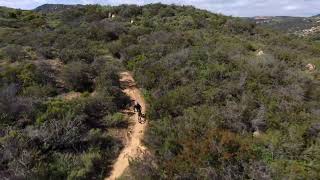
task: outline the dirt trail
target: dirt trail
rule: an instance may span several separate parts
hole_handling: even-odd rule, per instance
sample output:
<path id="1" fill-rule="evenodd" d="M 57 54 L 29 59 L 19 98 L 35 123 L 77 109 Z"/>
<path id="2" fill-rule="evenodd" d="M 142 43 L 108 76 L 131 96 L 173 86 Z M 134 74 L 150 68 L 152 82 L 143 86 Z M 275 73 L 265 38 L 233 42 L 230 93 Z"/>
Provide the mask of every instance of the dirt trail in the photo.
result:
<path id="1" fill-rule="evenodd" d="M 127 168 L 128 168 L 129 164 L 129 159 L 137 157 L 142 154 L 145 150 L 146 148 L 142 145 L 141 141 L 144 135 L 144 133 L 146 128 L 146 124 L 147 123 L 143 124 L 138 123 L 138 117 L 137 113 L 129 117 L 133 124 L 132 130 L 128 133 L 130 137 L 130 139 L 128 143 L 121 152 L 113 166 L 113 170 L 111 171 L 111 175 L 104 180 L 114 180 L 120 177 Z M 142 107 L 142 113 L 145 113 L 146 107 L 146 105 L 143 97 L 140 91 L 136 86 L 135 82 L 132 76 L 129 72 L 124 72 L 121 75 L 120 83 L 126 87 L 123 91 L 125 93 L 133 100 L 135 100 L 135 102 L 139 102 L 139 103 Z"/>

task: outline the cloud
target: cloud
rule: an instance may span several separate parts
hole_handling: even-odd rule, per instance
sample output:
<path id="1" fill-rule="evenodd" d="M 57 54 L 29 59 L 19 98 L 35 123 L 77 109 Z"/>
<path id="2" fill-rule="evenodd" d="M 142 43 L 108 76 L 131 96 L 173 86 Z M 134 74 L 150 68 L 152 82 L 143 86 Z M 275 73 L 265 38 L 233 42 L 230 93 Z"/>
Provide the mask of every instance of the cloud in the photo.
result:
<path id="1" fill-rule="evenodd" d="M 285 10 L 295 10 L 300 8 L 297 6 L 291 5 L 287 5 L 289 6 L 285 6 L 284 9 Z"/>
<path id="2" fill-rule="evenodd" d="M 136 4 L 140 5 L 159 2 L 167 4 L 192 5 L 198 8 L 205 9 L 210 11 L 224 14 L 228 15 L 239 16 L 254 16 L 261 15 L 276 16 L 274 15 L 281 16 L 285 15 L 292 16 L 309 16 L 317 14 L 320 14 L 320 0 L 0 0 L 0 5 L 3 6 L 26 9 L 32 9 L 42 4 L 48 3 L 69 4 L 99 4 L 108 5 L 131 4 Z"/>
<path id="3" fill-rule="evenodd" d="M 0 0 L 0 5 L 3 6 L 18 8 L 29 9 L 33 8 L 35 6 L 42 4 L 43 2 L 36 0 L 21 0 L 17 1 L 13 0 Z"/>

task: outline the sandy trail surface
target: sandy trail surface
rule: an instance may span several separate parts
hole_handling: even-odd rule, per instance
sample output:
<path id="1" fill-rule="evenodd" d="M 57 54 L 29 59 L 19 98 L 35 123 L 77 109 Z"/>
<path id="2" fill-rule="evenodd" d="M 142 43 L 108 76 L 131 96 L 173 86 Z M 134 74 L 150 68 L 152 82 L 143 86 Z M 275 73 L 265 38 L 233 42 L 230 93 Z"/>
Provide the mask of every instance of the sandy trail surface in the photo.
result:
<path id="1" fill-rule="evenodd" d="M 146 148 L 142 144 L 142 140 L 147 125 L 146 123 L 142 124 L 138 122 L 138 117 L 137 113 L 133 114 L 128 113 L 129 119 L 133 125 L 128 132 L 129 140 L 113 165 L 113 169 L 109 177 L 105 178 L 105 180 L 114 180 L 120 177 L 129 166 L 129 159 L 134 158 L 141 156 L 145 152 Z M 137 87 L 135 82 L 130 72 L 123 72 L 119 75 L 121 75 L 121 80 L 120 78 L 121 83 L 124 88 L 123 92 L 129 96 L 133 100 L 141 105 L 142 109 L 142 113 L 145 114 L 146 106 L 145 101 L 140 91 Z"/>

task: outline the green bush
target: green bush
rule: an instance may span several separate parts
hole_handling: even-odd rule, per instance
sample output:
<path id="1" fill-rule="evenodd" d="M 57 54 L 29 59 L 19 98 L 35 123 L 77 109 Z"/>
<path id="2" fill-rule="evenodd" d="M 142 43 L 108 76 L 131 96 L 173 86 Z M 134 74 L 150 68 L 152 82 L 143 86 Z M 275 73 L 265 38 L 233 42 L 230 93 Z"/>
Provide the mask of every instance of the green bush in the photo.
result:
<path id="1" fill-rule="evenodd" d="M 107 168 L 117 156 L 123 145 L 121 141 L 106 134 L 107 129 L 104 123 L 104 117 L 111 116 L 127 105 L 129 98 L 121 91 L 118 74 L 122 66 L 109 53 L 106 42 L 117 39 L 127 31 L 127 23 L 114 21 L 106 22 L 101 20 L 107 17 L 109 12 L 116 9 L 99 6 L 68 8 L 61 6 L 60 10 L 49 13 L 32 11 L 17 11 L 1 7 L 1 39 L 0 92 L 0 161 L 1 165 L 0 174 L 9 179 L 103 179 L 108 172 Z M 69 100 L 57 99 L 69 91 L 76 91 L 85 92 L 79 97 Z M 120 122 L 121 118 L 115 115 L 113 119 Z M 10 18 L 8 12 L 12 12 Z M 104 26 L 101 32 L 100 26 Z M 56 62 L 59 60 L 64 63 Z"/>
<path id="2" fill-rule="evenodd" d="M 26 54 L 22 46 L 16 45 L 10 45 L 6 47 L 3 50 L 4 53 L 6 57 L 8 57 L 11 62 L 20 61 L 22 61 L 24 58 L 25 60 Z"/>
<path id="3" fill-rule="evenodd" d="M 22 95 L 28 97 L 51 97 L 57 94 L 57 92 L 55 88 L 49 85 L 45 86 L 41 86 L 35 85 L 36 86 L 31 86 L 27 87 L 23 90 Z"/>
<path id="4" fill-rule="evenodd" d="M 123 128 L 127 128 L 128 126 L 128 121 L 124 116 L 123 114 L 119 113 L 114 113 L 116 114 L 105 116 L 104 119 L 105 125 L 108 127 L 114 127 Z"/>
<path id="5" fill-rule="evenodd" d="M 37 123 L 40 124 L 44 123 L 46 120 L 55 119 L 61 119 L 63 118 L 69 113 L 73 114 L 71 110 L 72 110 L 72 104 L 59 99 L 55 100 L 49 101 L 45 103 L 43 108 L 45 112 L 41 112 L 37 118 Z"/>
<path id="6" fill-rule="evenodd" d="M 92 178 L 91 173 L 94 172 L 96 163 L 97 164 L 101 164 L 102 159 L 101 154 L 92 152 L 90 154 L 90 152 L 86 154 L 82 154 L 80 163 L 81 165 L 79 169 L 72 170 L 68 176 L 67 180 L 68 179 L 72 180 L 75 179 L 83 179 Z"/>
<path id="7" fill-rule="evenodd" d="M 92 72 L 89 66 L 86 64 L 82 62 L 69 62 L 64 68 L 62 72 L 61 77 L 65 83 L 66 87 L 70 90 L 78 91 L 82 92 L 87 91 L 92 91 L 93 87 L 93 83 L 91 75 Z"/>

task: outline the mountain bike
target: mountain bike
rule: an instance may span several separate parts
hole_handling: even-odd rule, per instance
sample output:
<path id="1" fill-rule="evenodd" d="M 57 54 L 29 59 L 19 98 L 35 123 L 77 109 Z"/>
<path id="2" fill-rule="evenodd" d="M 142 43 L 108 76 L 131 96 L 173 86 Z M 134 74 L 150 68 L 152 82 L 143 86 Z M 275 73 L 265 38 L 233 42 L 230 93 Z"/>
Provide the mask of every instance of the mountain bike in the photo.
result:
<path id="1" fill-rule="evenodd" d="M 138 121 L 140 124 L 144 124 L 146 121 L 145 113 L 144 115 L 142 112 L 138 112 Z"/>

